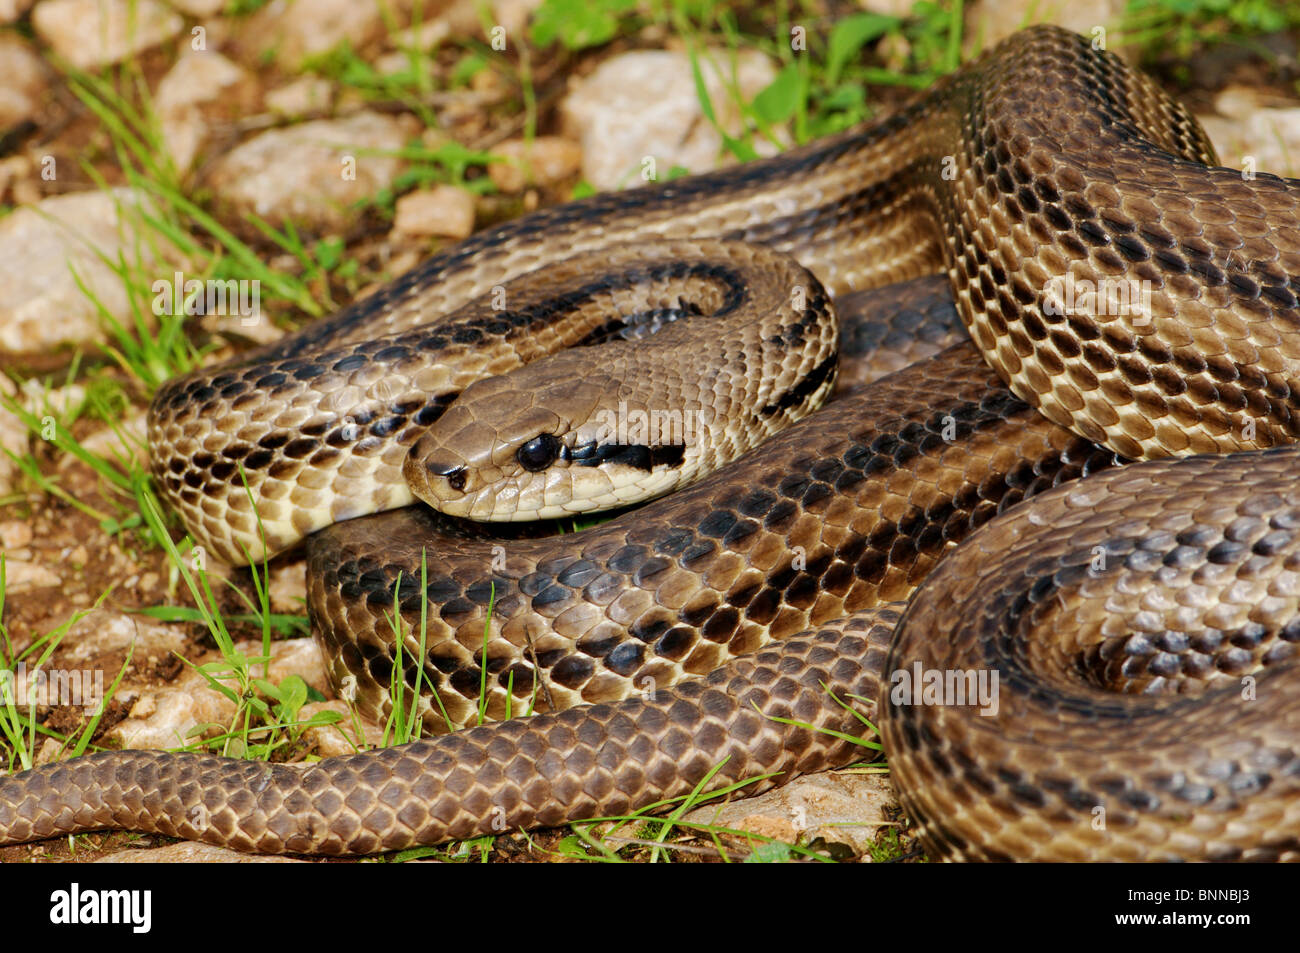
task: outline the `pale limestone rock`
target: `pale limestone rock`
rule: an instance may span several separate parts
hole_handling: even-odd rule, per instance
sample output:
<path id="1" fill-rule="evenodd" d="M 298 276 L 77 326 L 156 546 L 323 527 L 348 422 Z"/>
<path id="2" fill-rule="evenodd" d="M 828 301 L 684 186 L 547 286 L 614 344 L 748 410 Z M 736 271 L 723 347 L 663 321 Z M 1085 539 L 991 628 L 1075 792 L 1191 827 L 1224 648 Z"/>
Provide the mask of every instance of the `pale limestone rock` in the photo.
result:
<path id="1" fill-rule="evenodd" d="M 0 34 L 0 133 L 27 120 L 38 120 L 47 88 L 47 71 L 40 58 L 27 42 L 16 34 Z"/>
<path id="2" fill-rule="evenodd" d="M 382 727 L 359 716 L 354 724 L 351 712 L 345 702 L 337 700 L 305 704 L 299 714 L 300 720 L 305 721 L 320 712 L 327 711 L 337 712 L 342 716 L 340 721 L 328 726 L 309 728 L 304 731 L 304 741 L 312 746 L 322 758 L 351 754 L 368 747 L 380 747 L 384 740 Z M 360 734 L 356 730 L 359 724 Z"/>
<path id="3" fill-rule="evenodd" d="M 0 402 L 0 448 L 19 456 L 27 452 L 30 435 L 26 426 L 18 416 L 9 409 L 4 403 Z M 7 495 L 13 492 L 19 472 L 17 467 L 7 454 L 0 453 L 0 495 Z M 0 372 L 0 396 L 15 400 L 18 395 L 18 388 L 6 374 Z"/>
<path id="4" fill-rule="evenodd" d="M 187 642 L 185 632 L 180 626 L 152 620 L 148 617 L 101 608 L 92 611 L 71 626 L 64 642 L 70 649 L 67 658 L 73 661 L 86 660 L 132 648 L 132 664 L 138 668 L 167 659 L 183 651 Z M 105 673 L 105 684 L 111 683 L 118 673 L 114 671 Z"/>
<path id="5" fill-rule="evenodd" d="M 334 86 L 328 79 L 312 76 L 305 76 L 277 88 L 266 93 L 264 99 L 267 108 L 273 112 L 286 117 L 296 118 L 309 114 L 327 110 L 331 105 L 334 94 Z"/>
<path id="6" fill-rule="evenodd" d="M 109 736 L 120 741 L 123 747 L 155 749 L 173 748 L 187 743 L 193 730 L 200 725 L 227 724 L 235 713 L 235 707 L 226 696 L 210 687 L 206 679 L 189 669 L 177 681 L 167 686 L 143 691 L 130 712 L 130 717 L 112 729 Z M 327 682 L 320 654 L 311 639 L 296 639 L 272 643 L 268 679 L 275 685 L 291 674 L 299 675 L 310 685 L 323 693 Z M 250 659 L 262 655 L 261 642 L 244 641 L 234 647 Z M 197 665 L 217 660 L 215 653 L 207 659 L 190 659 Z M 252 670 L 255 677 L 262 677 L 262 663 L 255 663 Z M 225 680 L 227 687 L 235 683 Z"/>
<path id="7" fill-rule="evenodd" d="M 61 577 L 45 566 L 36 563 L 23 561 L 6 561 L 6 593 L 13 594 L 39 588 L 60 587 L 64 584 Z"/>
<path id="8" fill-rule="evenodd" d="M 491 5 L 494 25 L 499 25 L 504 28 L 508 37 L 522 37 L 527 29 L 529 18 L 541 4 L 543 0 L 495 0 Z"/>
<path id="9" fill-rule="evenodd" d="M 142 864 L 161 863 L 166 864 L 189 863 L 261 864 L 273 863 L 278 864 L 309 863 L 298 858 L 270 855 L 259 855 L 197 842 L 184 842 L 156 848 L 127 848 L 97 859 L 94 863 L 117 864 Z"/>
<path id="10" fill-rule="evenodd" d="M 452 23 L 446 17 L 440 17 L 423 22 L 418 26 L 414 26 L 398 31 L 391 36 L 391 46 L 399 50 L 429 51 L 451 36 L 453 29 Z"/>
<path id="11" fill-rule="evenodd" d="M 32 13 L 32 24 L 39 37 L 52 47 L 55 53 L 79 69 L 96 70 L 163 43 L 179 34 L 184 25 L 182 18 L 171 9 L 155 0 L 43 0 Z"/>
<path id="12" fill-rule="evenodd" d="M 276 685 L 291 675 L 296 675 L 324 696 L 332 692 L 329 682 L 324 659 L 316 642 L 311 636 L 279 641 L 272 644 L 269 668 L 269 680 Z M 255 649 L 260 653 L 260 645 Z"/>
<path id="13" fill-rule="evenodd" d="M 465 238 L 472 233 L 475 219 L 474 197 L 465 190 L 454 186 L 440 185 L 401 196 L 396 203 L 393 230 L 397 236 L 420 237 L 438 236 L 459 239 Z"/>
<path id="14" fill-rule="evenodd" d="M 490 163 L 488 167 L 489 174 L 497 188 L 506 193 L 520 192 L 528 185 L 546 186 L 563 182 L 572 177 L 582 168 L 583 150 L 576 142 L 559 136 L 541 136 L 533 140 L 531 146 L 523 140 L 512 140 L 495 145 L 491 151 L 503 160 Z"/>
<path id="15" fill-rule="evenodd" d="M 22 520 L 7 520 L 0 523 L 0 549 L 11 555 L 14 551 L 26 546 L 32 541 L 33 535 L 29 522 Z"/>
<path id="16" fill-rule="evenodd" d="M 863 11 L 888 16 L 903 18 L 909 16 L 915 0 L 857 0 L 859 6 Z"/>
<path id="17" fill-rule="evenodd" d="M 106 427 L 89 435 L 80 442 L 82 447 L 94 455 L 112 461 L 130 461 L 145 467 L 149 461 L 146 443 L 146 412 L 139 411 L 116 423 L 116 427 Z M 77 458 L 67 455 L 60 459 L 59 468 L 72 465 Z"/>
<path id="18" fill-rule="evenodd" d="M 274 0 L 249 18 L 241 33 L 250 39 L 252 52 L 256 57 L 274 52 L 276 65 L 287 71 L 295 70 L 306 59 L 329 52 L 345 41 L 356 50 L 385 32 L 385 4 L 379 0 Z"/>
<path id="19" fill-rule="evenodd" d="M 1111 33 L 1118 24 L 1125 5 L 1125 0 L 981 0 L 968 10 L 965 19 L 968 54 L 975 52 L 971 44 L 980 43 L 981 49 L 987 49 L 1026 26 L 1043 23 L 1056 24 L 1100 42 L 1104 38 L 1108 46 L 1112 46 Z"/>
<path id="20" fill-rule="evenodd" d="M 1229 87 L 1216 96 L 1215 107 L 1220 116 L 1197 116 L 1213 142 L 1223 165 L 1248 172 L 1272 174 L 1293 177 L 1300 175 L 1300 104 L 1293 101 L 1262 100 L 1255 90 L 1242 87 Z"/>
<path id="21" fill-rule="evenodd" d="M 685 818 L 689 822 L 746 831 L 790 843 L 806 844 L 820 837 L 829 843 L 843 843 L 860 855 L 874 842 L 879 828 L 890 823 L 884 812 L 885 808 L 896 804 L 897 800 L 888 778 L 880 775 L 837 771 L 805 776 L 759 796 L 717 805 L 705 805 L 688 813 Z"/>
<path id="22" fill-rule="evenodd" d="M 271 612 L 290 615 L 301 615 L 305 613 L 306 584 L 306 559 L 296 559 L 291 561 L 278 560 L 272 567 L 269 588 Z"/>
<path id="23" fill-rule="evenodd" d="M 159 83 L 153 106 L 160 124 L 163 141 L 177 170 L 183 173 L 192 167 L 210 133 L 210 117 L 213 112 L 229 110 L 231 102 L 242 100 L 245 108 L 251 108 L 255 99 L 255 79 L 244 69 L 215 51 L 196 51 L 191 49 L 186 51 Z"/>
<path id="24" fill-rule="evenodd" d="M 180 12 L 191 17 L 200 18 L 214 16 L 221 12 L 225 7 L 227 0 L 167 0 L 168 4 Z"/>
<path id="25" fill-rule="evenodd" d="M 228 724 L 235 714 L 235 706 L 223 695 L 211 689 L 199 676 L 188 673 L 172 686 L 145 690 L 131 710 L 129 718 L 121 722 L 109 732 L 109 737 L 120 742 L 122 747 L 160 750 L 182 746 L 193 740 L 192 734 L 199 725 Z"/>
<path id="26" fill-rule="evenodd" d="M 21 17 L 33 4 L 36 0 L 0 0 L 0 24 L 12 23 Z"/>
<path id="27" fill-rule="evenodd" d="M 646 179 L 647 160 L 653 160 L 655 178 L 663 178 L 674 165 L 702 173 L 722 163 L 722 137 L 703 116 L 695 87 L 690 59 L 686 54 L 672 51 L 634 51 L 609 58 L 567 95 L 560 108 L 567 132 L 582 145 L 584 178 L 599 190 L 641 185 Z M 700 56 L 701 69 L 714 111 L 721 126 L 734 136 L 744 128 L 741 113 L 730 92 L 729 53 L 711 51 Z M 737 55 L 736 84 L 745 100 L 751 99 L 776 77 L 776 69 L 768 58 L 757 51 L 742 51 Z M 761 154 L 773 154 L 777 148 L 761 140 L 755 146 Z"/>
<path id="28" fill-rule="evenodd" d="M 6 290 L 0 302 L 0 353 L 21 354 L 51 352 L 62 345 L 95 342 L 105 335 L 94 305 L 78 285 L 74 272 L 112 315 L 129 324 L 128 297 L 119 275 L 102 260 L 115 261 L 121 253 L 132 264 L 138 251 L 145 269 L 157 261 L 156 236 L 141 223 L 137 214 L 144 197 L 125 187 L 107 190 L 79 192 L 46 198 L 34 206 L 20 208 L 0 221 L 0 286 Z"/>
<path id="29" fill-rule="evenodd" d="M 355 215 L 354 205 L 391 185 L 403 166 L 402 160 L 383 153 L 399 150 L 406 140 L 405 124 L 392 117 L 364 111 L 344 119 L 312 121 L 281 130 L 271 130 L 246 141 L 218 160 L 211 172 L 210 183 L 220 201 L 243 213 L 254 213 L 278 226 L 291 219 L 299 226 L 319 230 L 341 230 Z"/>

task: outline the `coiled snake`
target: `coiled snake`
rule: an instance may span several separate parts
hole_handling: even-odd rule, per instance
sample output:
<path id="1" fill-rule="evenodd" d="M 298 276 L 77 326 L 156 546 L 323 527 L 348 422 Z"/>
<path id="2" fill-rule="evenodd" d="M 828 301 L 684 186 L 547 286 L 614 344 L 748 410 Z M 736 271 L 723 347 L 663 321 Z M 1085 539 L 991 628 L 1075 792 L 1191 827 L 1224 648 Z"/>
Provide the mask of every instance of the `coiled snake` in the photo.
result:
<path id="1" fill-rule="evenodd" d="M 1054 27 L 1027 29 L 880 123 L 759 163 L 534 213 L 463 241 L 367 299 L 251 359 L 169 384 L 154 401 L 150 427 L 156 477 L 200 543 L 232 559 L 265 555 L 238 467 L 258 500 L 269 551 L 308 539 L 310 611 L 338 680 L 355 677 L 359 702 L 382 714 L 395 670 L 391 611 L 408 620 L 398 676 L 437 690 L 423 711 L 431 729 L 471 722 L 482 684 L 490 717 L 543 711 L 412 744 L 301 767 L 132 751 L 103 754 L 0 779 L 0 844 L 96 827 L 129 827 L 269 852 L 361 853 L 622 812 L 686 793 L 719 764 L 715 785 L 776 771 L 781 778 L 844 763 L 858 755 L 834 735 L 858 724 L 828 694 L 863 698 L 879 722 L 891 771 L 923 842 L 949 859 L 1295 859 L 1300 856 L 1300 182 L 1215 167 L 1215 154 L 1188 113 L 1112 55 Z M 326 525 L 405 504 L 404 466 L 426 492 L 474 514 L 578 510 L 591 484 L 620 501 L 630 480 L 662 488 L 687 454 L 592 436 L 542 393 L 557 377 L 475 386 L 486 396 L 462 411 L 444 409 L 476 380 L 530 362 L 556 346 L 681 333 L 681 314 L 730 312 L 751 284 L 738 242 L 792 255 L 822 283 L 787 272 L 779 290 L 802 289 L 798 308 L 763 310 L 768 357 L 753 357 L 753 340 L 739 349 L 754 364 L 782 364 L 753 419 L 796 418 L 827 389 L 833 374 L 824 357 L 794 357 L 796 343 L 825 339 L 804 317 L 833 296 L 944 270 L 970 343 L 956 345 L 834 402 L 773 438 L 738 462 L 676 493 L 570 537 L 470 539 L 463 526 L 426 510 L 407 509 Z M 694 314 L 695 350 L 733 355 L 735 341 Z M 473 495 L 487 472 L 516 473 L 508 504 Z M 575 254 L 628 267 L 585 280 L 566 263 Z M 557 365 L 571 387 L 627 367 Z M 997 692 L 978 701 L 950 695 L 984 678 Z M 588 322 L 549 331 L 554 313 L 591 311 Z M 417 666 L 421 604 L 427 599 L 427 652 Z M 915 304 L 933 283 L 884 292 Z M 592 459 L 615 464 L 613 477 L 582 471 Z M 538 484 L 532 465 L 562 463 Z"/>

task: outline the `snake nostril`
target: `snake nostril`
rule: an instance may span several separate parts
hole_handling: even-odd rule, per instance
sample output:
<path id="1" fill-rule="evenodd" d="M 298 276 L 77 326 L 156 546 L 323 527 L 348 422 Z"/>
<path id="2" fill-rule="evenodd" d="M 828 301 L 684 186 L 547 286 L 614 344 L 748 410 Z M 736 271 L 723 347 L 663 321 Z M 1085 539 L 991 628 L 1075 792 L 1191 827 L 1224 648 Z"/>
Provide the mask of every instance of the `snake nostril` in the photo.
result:
<path id="1" fill-rule="evenodd" d="M 445 477 L 451 488 L 456 491 L 460 491 L 464 489 L 466 482 L 466 474 L 464 465 L 441 463 L 434 461 L 428 461 L 424 464 L 426 471 L 435 476 Z"/>

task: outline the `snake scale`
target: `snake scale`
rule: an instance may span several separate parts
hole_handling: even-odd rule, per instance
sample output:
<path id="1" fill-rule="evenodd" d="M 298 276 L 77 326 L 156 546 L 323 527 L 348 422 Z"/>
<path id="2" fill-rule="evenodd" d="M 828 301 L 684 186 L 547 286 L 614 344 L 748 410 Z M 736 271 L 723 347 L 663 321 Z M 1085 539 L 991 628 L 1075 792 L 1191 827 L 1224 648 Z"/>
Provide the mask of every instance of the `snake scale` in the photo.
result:
<path id="1" fill-rule="evenodd" d="M 394 677 L 436 689 L 439 703 L 424 703 L 429 728 L 459 727 L 474 720 L 482 684 L 488 715 L 515 718 L 304 767 L 244 762 L 204 755 L 111 752 L 0 779 L 0 844 L 101 827 L 134 828 L 265 852 L 358 853 L 622 813 L 690 792 L 716 767 L 715 786 L 771 773 L 755 790 L 858 757 L 853 746 L 821 728 L 856 733 L 859 725 L 830 695 L 857 697 L 877 722 L 903 805 L 936 857 L 971 860 L 1294 860 L 1300 857 L 1300 182 L 1220 168 L 1204 134 L 1186 111 L 1110 53 L 1050 27 L 1021 31 L 884 120 L 780 157 L 535 213 L 468 238 L 370 297 L 245 361 L 170 383 L 151 408 L 151 444 L 157 481 L 199 541 L 228 558 L 260 557 L 308 533 L 309 608 L 337 680 L 382 715 Z M 942 271 L 969 341 L 953 344 L 944 318 L 915 319 L 934 345 L 908 356 L 932 355 L 849 392 L 716 473 L 582 532 L 545 539 L 523 526 L 485 538 L 411 501 L 401 476 L 409 449 L 445 414 L 457 392 L 565 345 L 679 332 L 744 297 L 711 241 L 792 255 L 817 281 L 793 280 L 816 301 L 910 279 L 870 305 L 933 315 L 935 282 L 920 277 Z M 659 242 L 693 244 L 703 252 L 676 265 L 674 252 L 634 270 L 636 280 L 594 278 L 572 293 L 564 260 L 608 256 L 616 265 Z M 625 294 L 632 283 L 649 295 L 630 307 L 636 318 L 541 331 L 546 312 L 579 310 Z M 824 361 L 804 360 L 766 404 L 795 419 L 832 376 Z M 931 696 L 927 673 L 996 677 L 993 704 Z M 465 483 L 467 461 L 509 463 L 489 446 L 423 464 L 425 478 Z M 531 443 L 538 420 L 507 436 L 578 468 L 591 443 Z M 265 547 L 241 485 L 240 465 L 265 512 Z M 408 624 L 400 664 L 386 614 L 396 605 Z M 1089 293 L 1121 280 L 1139 297 L 1108 302 Z M 776 332 L 793 340 L 814 335 L 788 314 Z M 664 290 L 668 278 L 694 283 L 691 301 Z M 419 658 L 419 612 L 427 596 L 427 656 Z M 509 291 L 504 309 L 483 304 L 495 291 Z M 620 461 L 649 473 L 657 457 Z M 454 431 L 472 442 L 473 414 Z"/>

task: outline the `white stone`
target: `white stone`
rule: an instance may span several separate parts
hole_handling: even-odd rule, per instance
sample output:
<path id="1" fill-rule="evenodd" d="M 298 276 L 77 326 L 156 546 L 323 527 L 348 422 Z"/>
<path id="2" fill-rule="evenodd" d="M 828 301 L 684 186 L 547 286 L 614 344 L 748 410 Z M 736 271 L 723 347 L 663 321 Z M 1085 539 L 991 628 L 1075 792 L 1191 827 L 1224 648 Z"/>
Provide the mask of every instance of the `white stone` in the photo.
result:
<path id="1" fill-rule="evenodd" d="M 37 34 L 54 49 L 55 53 L 79 69 L 92 70 L 121 61 L 134 54 L 156 46 L 176 36 L 185 24 L 177 13 L 155 0 L 43 0 L 32 13 L 32 24 Z"/>
<path id="2" fill-rule="evenodd" d="M 36 119 L 47 88 L 46 69 L 40 58 L 27 41 L 14 34 L 2 34 L 0 38 L 0 131 L 6 130 L 26 120 Z"/>
<path id="3" fill-rule="evenodd" d="M 523 140 L 510 140 L 492 147 L 491 152 L 503 160 L 490 163 L 488 167 L 489 175 L 499 190 L 509 193 L 519 192 L 529 185 L 545 186 L 560 183 L 572 177 L 583 167 L 583 150 L 575 141 L 557 136 L 541 136 L 528 143 Z"/>
<path id="4" fill-rule="evenodd" d="M 227 0 L 167 0 L 170 6 L 182 13 L 195 18 L 214 16 L 222 11 L 226 4 Z"/>
<path id="5" fill-rule="evenodd" d="M 30 435 L 26 426 L 19 417 L 4 404 L 0 402 L 0 450 L 6 450 L 17 456 L 21 456 L 27 452 Z M 17 466 L 7 454 L 0 452 L 0 495 L 7 495 L 13 492 L 19 472 Z M 8 376 L 0 371 L 0 396 L 12 399 L 18 396 L 18 388 Z"/>
<path id="6" fill-rule="evenodd" d="M 254 854 L 197 842 L 184 842 L 156 848 L 127 848 L 97 859 L 92 862 L 107 864 L 144 864 L 159 863 L 168 864 L 191 863 L 260 864 L 300 864 L 309 862 L 297 858 Z"/>
<path id="7" fill-rule="evenodd" d="M 393 231 L 399 236 L 413 236 L 418 237 L 439 236 L 460 239 L 468 236 L 473 231 L 475 212 L 473 195 L 463 189 L 445 184 L 403 195 L 396 203 Z"/>
<path id="8" fill-rule="evenodd" d="M 384 742 L 383 728 L 359 716 L 355 724 L 351 711 L 345 702 L 338 700 L 307 704 L 300 709 L 299 718 L 304 722 L 320 712 L 337 712 L 342 718 L 331 725 L 304 729 L 303 738 L 322 757 L 332 757 L 354 753 L 365 748 L 381 747 Z M 358 723 L 361 731 L 357 732 Z"/>
<path id="9" fill-rule="evenodd" d="M 402 160 L 382 153 L 400 150 L 406 138 L 403 122 L 374 112 L 361 112 L 345 119 L 312 121 L 282 130 L 271 130 L 246 141 L 218 160 L 211 172 L 210 183 L 219 202 L 226 203 L 237 212 L 251 212 L 278 226 L 291 219 L 298 225 L 314 229 L 339 230 L 355 217 L 354 204 L 391 185 L 402 168 Z"/>
<path id="10" fill-rule="evenodd" d="M 7 520 L 0 523 L 0 549 L 10 553 L 29 544 L 34 538 L 29 523 L 23 520 Z"/>
<path id="11" fill-rule="evenodd" d="M 6 561 L 6 592 L 13 593 L 34 589 L 62 586 L 62 578 L 52 570 L 40 564 L 26 561 Z"/>
<path id="12" fill-rule="evenodd" d="M 0 24 L 12 23 L 21 17 L 33 4 L 36 0 L 0 0 Z"/>
<path id="13" fill-rule="evenodd" d="M 805 844 L 820 837 L 831 843 L 845 844 L 861 855 L 875 840 L 880 828 L 892 823 L 885 815 L 884 808 L 897 804 L 897 798 L 887 777 L 876 774 L 860 774 L 849 770 L 810 774 L 759 796 L 716 805 L 708 804 L 687 813 L 685 819 L 690 822 L 747 831 L 789 843 L 799 842 Z"/>
<path id="14" fill-rule="evenodd" d="M 1118 24 L 1124 9 L 1126 0 L 981 0 L 967 11 L 965 36 L 980 43 L 981 49 L 987 49 L 1026 26 L 1042 23 L 1055 24 L 1091 38 L 1101 39 L 1099 29 L 1109 31 Z M 1106 32 L 1107 45 L 1111 46 L 1111 32 Z M 974 49 L 967 49 L 969 55 Z"/>
<path id="15" fill-rule="evenodd" d="M 704 117 L 695 88 L 690 58 L 686 54 L 672 51 L 638 51 L 621 54 L 605 61 L 567 96 L 560 106 L 566 129 L 582 146 L 584 179 L 600 190 L 643 184 L 647 160 L 653 159 L 655 178 L 663 178 L 674 165 L 698 173 L 722 164 L 722 137 Z M 734 136 L 741 132 L 744 121 L 730 91 L 729 53 L 713 51 L 701 54 L 700 65 L 712 106 L 721 126 Z M 777 71 L 767 56 L 755 51 L 741 51 L 736 57 L 736 84 L 745 100 L 751 99 L 774 80 Z M 760 154 L 773 154 L 777 149 L 761 139 L 755 145 Z"/>
<path id="16" fill-rule="evenodd" d="M 250 38 L 254 52 L 261 54 L 274 54 L 276 65 L 287 70 L 296 69 L 305 59 L 329 52 L 346 40 L 353 49 L 358 49 L 379 36 L 385 29 L 384 17 L 386 4 L 372 0 L 273 0 L 248 20 L 241 32 Z"/>
<path id="17" fill-rule="evenodd" d="M 177 170 L 184 172 L 192 166 L 209 135 L 210 129 L 206 113 L 214 106 L 220 107 L 228 104 L 240 85 L 249 86 L 254 82 L 253 77 L 244 69 L 215 51 L 198 51 L 187 49 L 160 82 L 154 101 L 154 108 L 160 124 L 163 141 Z"/>
<path id="18" fill-rule="evenodd" d="M 327 110 L 331 105 L 334 94 L 334 86 L 330 81 L 320 77 L 305 76 L 265 93 L 264 101 L 268 109 L 283 116 L 295 118 L 311 113 Z"/>
<path id="19" fill-rule="evenodd" d="M 1197 116 L 1213 142 L 1223 165 L 1247 171 L 1293 177 L 1300 175 L 1300 106 L 1264 106 L 1255 91 L 1244 87 L 1228 87 L 1215 98 L 1215 107 L 1220 116 Z"/>
<path id="20" fill-rule="evenodd" d="M 129 188 L 79 192 L 46 198 L 34 206 L 20 208 L 0 221 L 0 286 L 6 290 L 0 301 L 0 352 L 14 354 L 44 353 L 63 345 L 99 341 L 104 335 L 95 306 L 78 285 L 74 272 L 112 315 L 126 322 L 129 314 L 128 298 L 120 276 L 104 261 L 116 261 L 120 253 L 133 262 L 138 253 L 142 268 L 154 264 L 155 235 L 149 235 L 136 213 L 146 199 Z"/>

